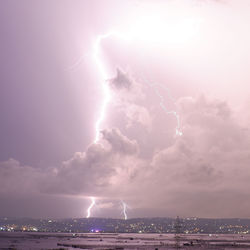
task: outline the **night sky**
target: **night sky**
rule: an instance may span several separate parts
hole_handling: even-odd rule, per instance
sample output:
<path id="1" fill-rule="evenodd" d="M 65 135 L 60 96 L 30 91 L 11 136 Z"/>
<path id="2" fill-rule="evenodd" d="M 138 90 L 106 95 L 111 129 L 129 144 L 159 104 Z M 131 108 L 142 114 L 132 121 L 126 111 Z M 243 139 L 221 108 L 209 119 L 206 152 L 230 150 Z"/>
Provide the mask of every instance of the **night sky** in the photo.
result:
<path id="1" fill-rule="evenodd" d="M 0 2 L 0 166 L 0 216 L 33 217 L 86 217 L 93 196 L 96 202 L 91 211 L 91 216 L 123 218 L 123 204 L 127 204 L 127 217 L 191 216 L 208 217 L 250 217 L 250 191 L 250 83 L 250 36 L 249 32 L 250 18 L 250 1 L 246 0 L 182 0 L 133 0 L 88 0 L 84 1 L 54 0 L 9 0 Z"/>

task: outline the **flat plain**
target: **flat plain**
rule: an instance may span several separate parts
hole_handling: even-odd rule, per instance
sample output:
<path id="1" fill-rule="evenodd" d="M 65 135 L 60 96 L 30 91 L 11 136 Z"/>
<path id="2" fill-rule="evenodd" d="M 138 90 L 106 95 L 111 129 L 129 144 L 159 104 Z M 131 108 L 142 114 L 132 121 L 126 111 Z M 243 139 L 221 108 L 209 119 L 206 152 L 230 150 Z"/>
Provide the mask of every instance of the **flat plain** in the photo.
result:
<path id="1" fill-rule="evenodd" d="M 180 234 L 176 235 L 172 234 L 137 234 L 87 233 L 71 234 L 73 233 L 42 233 L 38 232 L 34 233 L 26 232 L 0 232 L 0 250 L 11 249 L 26 250 L 30 249 L 35 250 L 42 249 L 46 250 L 63 249 L 89 249 L 104 250 L 111 249 L 109 250 L 128 249 L 153 249 L 157 250 L 170 249 L 250 249 L 250 235 L 228 234 L 221 234 L 217 235 L 213 234 Z"/>

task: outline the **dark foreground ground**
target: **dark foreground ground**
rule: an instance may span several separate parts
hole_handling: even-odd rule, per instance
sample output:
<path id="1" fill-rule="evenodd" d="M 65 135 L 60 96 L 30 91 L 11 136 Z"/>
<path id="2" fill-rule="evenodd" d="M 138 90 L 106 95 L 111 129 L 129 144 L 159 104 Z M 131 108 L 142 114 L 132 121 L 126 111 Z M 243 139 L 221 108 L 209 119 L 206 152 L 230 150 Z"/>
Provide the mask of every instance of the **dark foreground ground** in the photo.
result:
<path id="1" fill-rule="evenodd" d="M 225 234 L 227 235 L 188 234 L 184 234 L 176 236 L 172 234 L 99 234 L 101 233 L 85 234 L 59 233 L 42 233 L 10 232 L 0 232 L 0 249 L 19 249 L 23 250 L 36 249 L 58 249 L 56 250 L 63 249 L 93 249 L 104 250 L 111 249 L 109 250 L 136 249 L 152 249 L 156 250 L 171 249 L 250 249 L 250 235 L 233 235 Z"/>

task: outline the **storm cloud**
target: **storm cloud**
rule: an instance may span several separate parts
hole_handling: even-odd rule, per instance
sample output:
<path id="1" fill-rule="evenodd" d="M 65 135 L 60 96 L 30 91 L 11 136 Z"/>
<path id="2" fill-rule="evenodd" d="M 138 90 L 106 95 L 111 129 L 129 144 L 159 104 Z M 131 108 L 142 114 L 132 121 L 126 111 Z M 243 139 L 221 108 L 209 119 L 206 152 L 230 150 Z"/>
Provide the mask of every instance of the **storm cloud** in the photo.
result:
<path id="1" fill-rule="evenodd" d="M 177 103 L 182 119 L 183 136 L 178 137 L 172 145 L 154 152 L 149 160 L 139 155 L 141 146 L 136 140 L 127 138 L 118 128 L 103 130 L 100 142 L 91 144 L 85 152 L 78 152 L 70 159 L 62 163 L 60 167 L 45 172 L 26 166 L 20 166 L 20 163 L 12 159 L 1 163 L 1 193 L 8 192 L 37 192 L 50 194 L 95 196 L 113 199 L 127 198 L 135 209 L 141 209 L 145 206 L 149 209 L 162 208 L 170 215 L 191 215 L 191 212 L 203 217 L 206 213 L 210 216 L 237 216 L 238 206 L 231 197 L 236 197 L 240 201 L 244 201 L 245 207 L 243 214 L 247 217 L 249 204 L 246 200 L 247 191 L 250 187 L 249 181 L 250 175 L 249 165 L 250 153 L 250 131 L 234 119 L 233 112 L 227 103 L 216 100 L 209 100 L 202 95 L 196 99 L 189 97 L 179 99 Z M 159 131 L 152 131 L 151 137 Z M 157 213 L 164 213 L 161 209 Z"/>

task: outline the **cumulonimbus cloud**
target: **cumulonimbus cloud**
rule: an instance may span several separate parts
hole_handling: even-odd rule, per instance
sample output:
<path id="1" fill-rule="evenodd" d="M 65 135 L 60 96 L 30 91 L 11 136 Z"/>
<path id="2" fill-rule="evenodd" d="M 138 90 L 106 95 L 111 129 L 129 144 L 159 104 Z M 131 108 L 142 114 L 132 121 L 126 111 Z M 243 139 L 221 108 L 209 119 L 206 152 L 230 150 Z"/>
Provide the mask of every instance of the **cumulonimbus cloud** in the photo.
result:
<path id="1" fill-rule="evenodd" d="M 242 215 L 248 216 L 250 203 L 246 199 L 246 192 L 250 187 L 249 181 L 250 173 L 249 167 L 250 153 L 250 131 L 239 122 L 227 102 L 209 100 L 201 95 L 198 99 L 187 97 L 179 99 L 177 103 L 182 122 L 183 136 L 176 138 L 173 144 L 153 151 L 151 158 L 145 158 L 140 153 L 143 146 L 136 138 L 132 139 L 127 135 L 116 128 L 102 130 L 102 139 L 97 143 L 90 144 L 84 152 L 76 152 L 72 158 L 62 163 L 60 167 L 44 171 L 27 166 L 23 166 L 18 162 L 12 159 L 0 163 L 0 173 L 1 193 L 11 192 L 36 192 L 52 194 L 83 195 L 88 196 L 93 195 L 112 199 L 124 197 L 129 200 L 134 208 L 143 209 L 143 208 L 162 209 L 165 214 L 173 215 L 177 213 L 183 215 L 214 216 L 236 216 L 238 207 L 236 202 L 243 201 Z M 152 130 L 152 138 L 160 131 Z"/>

